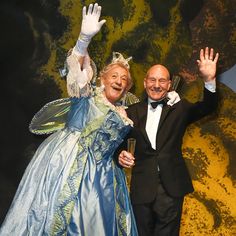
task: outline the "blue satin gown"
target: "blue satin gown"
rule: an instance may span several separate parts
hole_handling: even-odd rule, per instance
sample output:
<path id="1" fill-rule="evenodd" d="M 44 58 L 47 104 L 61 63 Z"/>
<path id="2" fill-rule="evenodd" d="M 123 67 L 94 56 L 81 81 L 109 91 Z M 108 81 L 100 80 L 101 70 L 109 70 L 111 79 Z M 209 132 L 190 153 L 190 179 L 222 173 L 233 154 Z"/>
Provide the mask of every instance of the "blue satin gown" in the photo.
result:
<path id="1" fill-rule="evenodd" d="M 126 235 L 137 236 L 137 231 L 127 189 L 124 171 L 117 167 L 112 158 L 115 150 L 128 132 L 131 126 L 131 121 L 119 114 L 113 105 L 106 102 L 98 93 L 93 96 L 58 100 L 48 104 L 34 117 L 30 127 L 31 131 L 38 134 L 54 132 L 41 144 L 28 166 L 21 181 L 9 211 L 0 229 L 0 236 L 51 235 L 58 235 L 107 236 Z"/>

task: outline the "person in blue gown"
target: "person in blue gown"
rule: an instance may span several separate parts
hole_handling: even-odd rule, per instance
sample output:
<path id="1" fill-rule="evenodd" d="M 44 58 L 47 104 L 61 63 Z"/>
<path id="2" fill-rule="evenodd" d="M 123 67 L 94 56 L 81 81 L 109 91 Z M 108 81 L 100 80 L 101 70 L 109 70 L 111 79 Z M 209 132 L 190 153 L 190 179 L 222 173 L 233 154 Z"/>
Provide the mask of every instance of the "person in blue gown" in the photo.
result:
<path id="1" fill-rule="evenodd" d="M 127 116 L 123 106 L 117 104 L 127 93 L 132 84 L 128 62 L 130 58 L 126 59 L 119 53 L 114 53 L 112 62 L 100 72 L 101 87 L 92 87 L 94 74 L 88 54 L 87 48 L 92 38 L 100 29 L 106 20 L 99 21 L 102 8 L 96 4 L 90 4 L 88 8 L 83 8 L 83 18 L 80 35 L 75 46 L 70 52 L 66 60 L 67 68 L 67 88 L 70 98 L 60 99 L 46 104 L 34 117 L 30 125 L 30 131 L 37 134 L 51 134 L 38 148 L 27 168 L 20 183 L 10 208 L 0 230 L 0 236 L 53 235 L 111 236 L 122 235 L 137 236 L 137 231 L 127 189 L 125 176 L 123 170 L 118 167 L 112 157 L 116 149 L 131 128 L 133 123 Z"/>

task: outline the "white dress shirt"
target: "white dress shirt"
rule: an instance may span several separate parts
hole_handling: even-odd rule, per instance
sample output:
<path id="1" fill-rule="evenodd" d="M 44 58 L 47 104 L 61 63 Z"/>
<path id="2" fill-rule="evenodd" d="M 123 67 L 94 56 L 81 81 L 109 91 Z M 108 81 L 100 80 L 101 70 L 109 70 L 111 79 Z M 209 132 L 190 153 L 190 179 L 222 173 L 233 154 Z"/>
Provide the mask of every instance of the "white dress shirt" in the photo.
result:
<path id="1" fill-rule="evenodd" d="M 156 149 L 156 136 L 159 123 L 161 115 L 163 105 L 161 104 L 158 105 L 155 109 L 151 107 L 151 102 L 156 102 L 148 97 L 148 106 L 147 117 L 146 126 L 145 128 L 149 139 L 152 147 L 154 149 Z"/>
<path id="2" fill-rule="evenodd" d="M 159 123 L 161 115 L 163 105 L 161 104 L 158 105 L 155 109 L 151 107 L 151 102 L 156 102 L 148 97 L 148 106 L 147 117 L 146 126 L 145 128 L 149 139 L 151 144 L 152 148 L 156 150 L 156 136 Z M 213 81 L 205 82 L 205 88 L 214 93 L 216 90 L 216 83 L 214 79 Z"/>

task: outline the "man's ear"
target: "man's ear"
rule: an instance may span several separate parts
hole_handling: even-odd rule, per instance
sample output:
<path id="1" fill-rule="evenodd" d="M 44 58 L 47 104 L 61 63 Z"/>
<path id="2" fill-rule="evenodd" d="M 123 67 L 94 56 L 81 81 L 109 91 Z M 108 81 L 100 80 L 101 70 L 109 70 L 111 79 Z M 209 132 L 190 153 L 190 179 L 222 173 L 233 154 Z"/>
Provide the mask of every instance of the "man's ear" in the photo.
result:
<path id="1" fill-rule="evenodd" d="M 169 92 L 172 86 L 172 82 L 173 81 L 169 80 L 168 90 Z"/>
<path id="2" fill-rule="evenodd" d="M 145 90 L 146 88 L 146 78 L 144 78 L 144 83 L 143 81 L 144 85 Z"/>

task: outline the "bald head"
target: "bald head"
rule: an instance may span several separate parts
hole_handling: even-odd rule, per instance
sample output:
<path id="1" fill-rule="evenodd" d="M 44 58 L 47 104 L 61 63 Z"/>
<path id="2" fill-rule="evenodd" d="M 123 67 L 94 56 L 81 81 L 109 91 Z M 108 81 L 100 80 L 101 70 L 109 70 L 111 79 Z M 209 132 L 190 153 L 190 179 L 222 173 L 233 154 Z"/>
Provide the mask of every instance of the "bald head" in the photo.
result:
<path id="1" fill-rule="evenodd" d="M 164 66 L 160 64 L 156 64 L 154 65 L 147 71 L 146 78 L 150 75 L 149 74 L 155 73 L 159 73 L 165 75 L 167 76 L 164 76 L 168 79 L 170 79 L 170 74 L 167 68 Z"/>

